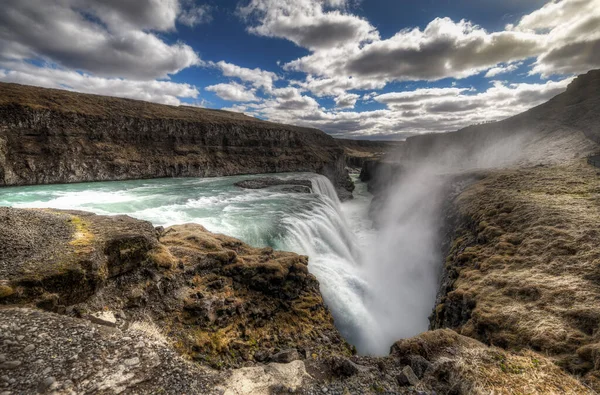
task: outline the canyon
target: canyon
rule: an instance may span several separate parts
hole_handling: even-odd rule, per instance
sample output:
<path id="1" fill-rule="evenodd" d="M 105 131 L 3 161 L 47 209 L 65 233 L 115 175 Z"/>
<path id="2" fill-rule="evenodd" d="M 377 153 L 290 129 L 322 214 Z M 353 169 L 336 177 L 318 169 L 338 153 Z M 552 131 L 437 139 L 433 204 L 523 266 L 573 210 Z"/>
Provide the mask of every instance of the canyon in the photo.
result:
<path id="1" fill-rule="evenodd" d="M 326 176 L 313 182 L 291 175 L 287 182 L 280 174 L 239 181 L 243 187 L 299 196 L 315 194 L 335 212 L 337 195 L 346 200 L 353 189 L 345 165 L 362 166 L 362 177 L 374 194 L 370 213 L 379 233 L 369 258 L 377 301 L 390 300 L 368 309 L 376 316 L 388 318 L 382 326 L 386 355 L 360 355 L 340 332 L 340 319 L 335 318 L 313 271 L 320 263 L 298 254 L 249 245 L 236 238 L 213 233 L 198 224 L 162 226 L 127 216 L 96 215 L 82 211 L 30 208 L 0 208 L 0 312 L 3 341 L 0 368 L 12 374 L 4 386 L 13 392 L 79 392 L 256 393 L 441 393 L 445 394 L 530 393 L 592 394 L 600 389 L 598 250 L 600 234 L 596 231 L 599 185 L 598 171 L 587 163 L 585 157 L 598 151 L 600 71 L 592 71 L 575 79 L 564 93 L 534 109 L 498 123 L 473 126 L 454 133 L 411 137 L 405 142 L 388 144 L 339 142 L 316 130 L 279 125 L 225 112 L 168 106 L 3 84 L 0 105 L 0 178 L 5 186 L 166 177 L 206 177 L 255 173 L 310 172 Z M 402 339 L 397 334 L 417 312 L 431 330 Z"/>
<path id="2" fill-rule="evenodd" d="M 351 198 L 352 185 L 346 170 L 344 150 L 333 138 L 318 130 L 271 123 L 237 113 L 184 106 L 176 107 L 119 98 L 105 97 L 4 83 L 0 83 L 0 185 L 27 185 L 169 177 L 209 177 L 229 175 L 311 171 L 327 176 L 336 187 L 342 198 Z"/>

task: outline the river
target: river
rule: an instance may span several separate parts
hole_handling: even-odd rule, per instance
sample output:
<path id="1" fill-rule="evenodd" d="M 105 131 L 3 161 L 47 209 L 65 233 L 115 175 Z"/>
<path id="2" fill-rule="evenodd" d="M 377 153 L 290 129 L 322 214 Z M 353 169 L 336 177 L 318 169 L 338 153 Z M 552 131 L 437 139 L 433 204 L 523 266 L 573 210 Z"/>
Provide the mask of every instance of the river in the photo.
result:
<path id="1" fill-rule="evenodd" d="M 269 247 L 309 255 L 309 270 L 318 278 L 323 296 L 342 335 L 362 352 L 371 352 L 374 339 L 373 329 L 377 324 L 366 307 L 365 300 L 370 291 L 363 272 L 364 253 L 375 234 L 367 214 L 371 198 L 364 184 L 354 176 L 356 184 L 355 199 L 341 204 L 328 178 L 310 173 L 287 173 L 275 175 L 279 178 L 311 179 L 313 193 L 292 193 L 283 191 L 281 187 L 253 190 L 235 187 L 236 182 L 261 176 L 241 176 L 210 178 L 178 178 L 11 187 L 0 189 L 0 205 L 24 208 L 51 208 L 83 210 L 105 215 L 123 214 L 150 221 L 156 226 L 167 226 L 186 223 L 199 223 L 212 232 L 221 233 L 238 238 L 255 247 Z"/>

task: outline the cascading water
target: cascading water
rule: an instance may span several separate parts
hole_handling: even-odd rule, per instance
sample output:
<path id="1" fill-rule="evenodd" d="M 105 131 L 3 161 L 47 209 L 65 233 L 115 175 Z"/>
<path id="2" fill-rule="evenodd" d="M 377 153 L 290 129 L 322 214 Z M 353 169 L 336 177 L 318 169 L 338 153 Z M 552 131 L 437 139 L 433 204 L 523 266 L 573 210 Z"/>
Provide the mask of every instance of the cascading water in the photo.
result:
<path id="1" fill-rule="evenodd" d="M 238 181 L 253 178 L 248 176 L 201 179 L 163 179 L 4 188 L 0 190 L 0 206 L 33 207 L 47 207 L 84 210 L 106 215 L 125 214 L 164 226 L 193 222 L 203 224 L 208 230 L 233 236 L 257 247 L 268 246 L 278 249 L 292 251 L 309 256 L 309 269 L 319 280 L 322 294 L 334 317 L 337 326 L 346 339 L 362 353 L 384 354 L 394 339 L 387 343 L 390 337 L 388 321 L 397 322 L 399 318 L 385 315 L 396 313 L 389 305 L 405 301 L 383 300 L 388 292 L 385 287 L 394 287 L 393 279 L 376 270 L 380 263 L 393 266 L 395 261 L 382 248 L 390 248 L 376 238 L 367 216 L 370 199 L 363 184 L 358 183 L 354 201 L 340 203 L 334 187 L 326 177 L 307 173 L 276 175 L 282 178 L 307 178 L 311 180 L 313 193 L 288 193 L 279 188 L 247 190 L 233 186 Z M 394 234 L 384 239 L 394 246 Z M 378 242 L 382 250 L 376 252 Z"/>
<path id="2" fill-rule="evenodd" d="M 319 279 L 322 293 L 333 315 L 338 328 L 348 341 L 363 350 L 368 349 L 367 344 L 371 341 L 371 337 L 367 335 L 375 324 L 364 303 L 365 295 L 369 293 L 369 285 L 363 280 L 361 263 L 363 259 L 359 243 L 355 234 L 347 222 L 334 187 L 325 176 L 316 176 L 312 178 L 313 190 L 320 198 L 309 211 L 292 214 L 282 220 L 287 232 L 281 246 L 310 256 L 309 270 Z"/>

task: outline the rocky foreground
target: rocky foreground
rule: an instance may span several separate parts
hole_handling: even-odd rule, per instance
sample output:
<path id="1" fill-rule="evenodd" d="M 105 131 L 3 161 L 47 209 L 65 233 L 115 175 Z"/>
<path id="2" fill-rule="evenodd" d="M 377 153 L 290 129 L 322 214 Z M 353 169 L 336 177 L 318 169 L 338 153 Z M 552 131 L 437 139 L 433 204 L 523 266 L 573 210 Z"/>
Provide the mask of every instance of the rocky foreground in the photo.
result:
<path id="1" fill-rule="evenodd" d="M 369 393 L 511 393 L 512 389 L 529 393 L 592 393 L 544 357 L 531 351 L 514 353 L 480 343 L 449 330 L 436 330 L 394 344 L 388 358 L 355 357 L 350 346 L 341 338 L 320 295 L 316 279 L 308 272 L 307 258 L 291 253 L 253 248 L 233 238 L 213 234 L 194 224 L 155 229 L 150 223 L 123 216 L 107 217 L 81 212 L 1 208 L 0 221 L 0 394 L 56 393 L 168 393 L 172 394 Z"/>

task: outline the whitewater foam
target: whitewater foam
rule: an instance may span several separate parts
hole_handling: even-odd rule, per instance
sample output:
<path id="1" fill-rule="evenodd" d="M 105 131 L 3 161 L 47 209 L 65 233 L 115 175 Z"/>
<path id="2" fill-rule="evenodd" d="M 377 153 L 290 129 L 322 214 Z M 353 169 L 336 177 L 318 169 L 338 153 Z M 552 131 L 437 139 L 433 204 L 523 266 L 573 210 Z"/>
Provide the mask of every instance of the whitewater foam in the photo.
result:
<path id="1" fill-rule="evenodd" d="M 233 186 L 235 182 L 253 177 L 228 177 L 209 179 L 163 179 L 12 188 L 4 188 L 0 194 L 0 203 L 20 207 L 46 207 L 87 210 L 100 214 L 124 214 L 150 221 L 155 225 L 168 226 L 185 223 L 200 223 L 210 231 L 231 235 L 257 247 L 267 246 L 309 255 L 309 269 L 319 280 L 322 294 L 333 315 L 340 332 L 363 353 L 372 349 L 377 324 L 364 302 L 373 293 L 363 270 L 363 253 L 361 249 L 368 239 L 362 234 L 358 238 L 354 229 L 367 234 L 368 224 L 361 216 L 367 213 L 368 199 L 341 205 L 334 187 L 325 176 L 302 173 L 278 176 L 285 178 L 303 178 L 311 180 L 313 194 L 287 193 L 279 189 L 247 190 Z"/>

